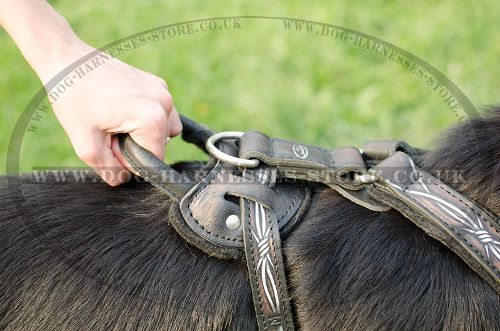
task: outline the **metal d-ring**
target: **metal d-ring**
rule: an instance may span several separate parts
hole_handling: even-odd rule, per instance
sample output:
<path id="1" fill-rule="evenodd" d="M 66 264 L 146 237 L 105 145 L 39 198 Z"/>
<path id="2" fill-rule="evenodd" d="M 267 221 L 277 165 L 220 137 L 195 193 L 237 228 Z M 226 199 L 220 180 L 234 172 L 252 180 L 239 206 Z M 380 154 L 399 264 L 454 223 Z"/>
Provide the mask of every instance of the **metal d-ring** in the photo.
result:
<path id="1" fill-rule="evenodd" d="M 244 159 L 232 156 L 225 153 L 219 150 L 215 145 L 215 143 L 221 140 L 226 139 L 238 139 L 243 136 L 244 132 L 236 131 L 227 131 L 223 132 L 217 133 L 208 138 L 206 142 L 206 148 L 209 153 L 215 158 L 228 163 L 241 167 L 250 168 L 254 168 L 258 166 L 260 162 L 258 159 Z"/>

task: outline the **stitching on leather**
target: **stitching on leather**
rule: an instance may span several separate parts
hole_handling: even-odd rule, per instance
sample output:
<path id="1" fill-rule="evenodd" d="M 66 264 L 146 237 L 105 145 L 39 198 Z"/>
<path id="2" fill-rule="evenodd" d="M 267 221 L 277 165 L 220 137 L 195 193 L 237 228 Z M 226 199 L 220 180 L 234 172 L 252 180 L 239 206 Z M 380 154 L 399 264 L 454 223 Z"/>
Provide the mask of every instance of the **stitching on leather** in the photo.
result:
<path id="1" fill-rule="evenodd" d="M 266 171 L 268 176 L 267 183 L 268 184 L 264 184 L 269 188 L 271 188 L 272 185 L 276 183 L 273 182 L 273 174 L 272 169 L 273 168 L 269 167 L 264 170 L 265 171 Z"/>
<path id="2" fill-rule="evenodd" d="M 330 162 L 330 167 L 334 169 L 335 169 L 336 164 L 334 160 L 331 152 L 329 151 L 327 152 L 326 153 L 328 160 L 329 164 Z"/>
<path id="3" fill-rule="evenodd" d="M 238 240 L 237 238 L 230 238 L 223 236 L 221 236 L 212 232 L 207 229 L 201 224 L 200 224 L 196 218 L 192 215 L 191 208 L 190 208 L 192 203 L 199 195 L 203 191 L 217 178 L 219 173 L 221 172 L 223 168 L 220 164 L 220 169 L 213 173 L 213 178 L 209 180 L 211 181 L 206 182 L 201 186 L 196 194 L 191 198 L 190 197 L 190 202 L 188 205 L 188 209 L 189 215 L 200 227 L 206 234 L 229 241 L 233 241 L 242 242 L 242 240 Z"/>
<path id="4" fill-rule="evenodd" d="M 414 182 L 411 183 L 402 188 L 402 190 L 406 193 L 409 188 L 413 185 L 414 185 Z M 418 180 L 424 177 L 422 173 L 423 172 L 418 172 L 418 176 L 417 180 Z"/>
<path id="5" fill-rule="evenodd" d="M 447 225 L 446 226 L 450 228 L 472 248 L 481 258 L 483 260 L 490 266 L 497 275 L 499 273 L 497 269 L 493 266 L 486 260 L 484 258 L 471 244 L 469 241 L 464 238 L 458 233 L 449 225 L 445 222 L 443 223 Z M 386 187 L 381 187 L 383 186 L 378 185 L 378 189 L 382 190 L 384 193 L 384 191 L 391 196 L 399 201 L 401 201 L 391 190 Z M 405 192 L 406 195 L 408 196 L 415 202 L 434 215 L 436 215 L 426 207 L 421 204 L 420 202 L 414 199 Z M 462 255 L 455 252 L 459 257 L 464 258 Z M 404 205 L 408 208 L 408 206 L 402 201 Z M 410 221 L 414 222 L 411 218 Z M 420 227 L 418 224 L 416 226 Z M 471 268 L 474 269 L 476 268 Z M 483 273 L 478 273 L 481 274 Z"/>
<path id="6" fill-rule="evenodd" d="M 289 207 L 285 212 L 283 215 L 282 214 L 279 220 L 278 219 L 278 224 L 284 220 L 285 218 L 285 216 L 287 216 L 295 205 L 299 202 L 298 196 L 299 196 L 300 191 L 297 189 L 295 194 L 293 198 L 292 197 L 292 202 Z"/>
<path id="7" fill-rule="evenodd" d="M 492 268 L 494 272 L 500 275 L 500 271 L 487 260 L 486 260 L 480 252 L 465 238 L 455 229 L 449 225 L 450 224 L 444 223 L 453 231 L 470 246 L 485 262 L 486 263 Z"/>
<path id="8" fill-rule="evenodd" d="M 275 155 L 274 154 L 274 139 L 272 138 L 269 139 L 268 148 L 269 154 L 271 159 L 276 158 L 278 157 Z"/>
<path id="9" fill-rule="evenodd" d="M 195 199 L 210 185 L 217 179 L 219 173 L 224 169 L 221 165 L 217 171 L 212 173 L 213 177 L 209 181 L 204 183 L 203 185 L 199 187 L 195 195 L 190 198 L 190 202 L 188 204 L 188 213 L 191 218 L 205 233 L 214 237 L 233 242 L 242 242 L 244 241 L 237 238 L 233 238 L 219 235 L 214 233 L 207 229 L 201 224 L 199 222 L 194 216 L 191 211 L 191 206 Z M 285 218 L 300 201 L 299 196 L 300 191 L 297 190 L 288 209 L 287 209 L 283 215 L 281 215 L 278 224 L 282 222 Z"/>
<path id="10" fill-rule="evenodd" d="M 252 267 L 257 285 L 256 288 L 259 300 L 258 304 L 262 319 L 263 320 L 264 328 L 267 329 L 266 320 L 263 308 L 262 299 L 261 292 L 260 294 L 259 278 L 258 273 L 256 269 L 254 246 L 253 239 L 251 235 L 252 224 L 251 223 L 251 217 L 250 202 L 244 202 L 247 206 L 247 213 L 248 217 L 245 217 L 245 221 L 247 221 L 248 227 L 248 231 L 250 231 L 249 239 L 250 241 L 250 246 L 252 258 Z"/>
<path id="11" fill-rule="evenodd" d="M 127 161 L 132 165 L 135 170 L 136 170 L 149 182 L 165 191 L 177 200 L 180 200 L 180 197 L 174 192 L 169 189 L 160 182 L 158 182 L 155 180 L 150 180 L 153 178 L 143 172 L 142 169 L 136 161 L 131 157 L 129 153 L 125 151 L 124 156 L 126 156 Z"/>
<path id="12" fill-rule="evenodd" d="M 483 255 L 480 251 L 479 251 L 465 238 L 450 225 L 447 222 L 443 221 L 445 222 L 441 222 L 444 224 L 459 236 L 463 241 L 467 243 L 470 248 L 472 248 L 485 263 L 491 267 L 496 274 L 500 274 L 499 270 L 488 261 Z M 410 197 L 413 201 L 419 204 L 420 206 L 433 215 L 437 218 L 442 219 L 438 216 L 431 210 L 424 205 L 418 200 L 406 192 L 405 193 L 406 195 Z"/>
<path id="13" fill-rule="evenodd" d="M 440 182 L 435 182 L 430 178 L 429 178 L 431 182 L 435 184 L 444 191 L 455 198 L 466 207 L 470 208 L 478 218 L 479 218 L 488 224 L 497 233 L 499 233 L 494 225 L 493 225 L 486 219 L 482 216 L 479 210 L 476 210 L 476 207 L 468 203 L 450 191 L 444 186 L 439 183 Z"/>
<path id="14" fill-rule="evenodd" d="M 275 243 L 276 242 L 273 229 L 274 229 L 273 224 L 271 217 L 270 211 L 266 208 L 266 212 L 268 216 L 268 222 L 270 226 L 270 232 L 273 243 L 272 248 L 273 254 L 272 254 L 274 262 L 274 267 L 278 284 L 278 289 L 280 297 L 280 302 L 284 303 L 282 291 L 283 285 L 281 282 L 281 279 L 278 267 L 277 256 L 276 250 Z M 284 322 L 287 329 L 288 329 L 287 308 L 286 310 L 283 304 L 283 312 Z"/>

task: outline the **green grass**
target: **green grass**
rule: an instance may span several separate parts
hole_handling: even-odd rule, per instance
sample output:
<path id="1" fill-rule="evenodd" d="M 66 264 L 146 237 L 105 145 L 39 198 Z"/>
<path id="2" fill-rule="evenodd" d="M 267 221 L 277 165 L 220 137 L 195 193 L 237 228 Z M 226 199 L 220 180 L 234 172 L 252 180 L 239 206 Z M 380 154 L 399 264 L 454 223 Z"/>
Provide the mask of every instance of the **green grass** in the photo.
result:
<path id="1" fill-rule="evenodd" d="M 302 32 L 285 31 L 282 21 L 240 20 L 242 28 L 237 30 L 218 30 L 171 38 L 142 47 L 120 58 L 133 65 L 167 79 L 178 111 L 219 130 L 243 130 L 256 129 L 275 136 L 323 146 L 360 145 L 367 139 L 399 138 L 421 147 L 430 147 L 439 132 L 458 121 L 447 105 L 425 82 L 392 61 L 352 44 Z M 218 1 L 203 2 L 173 1 L 89 0 L 84 2 L 52 1 L 57 10 L 65 16 L 81 38 L 96 48 L 135 33 L 168 24 L 201 18 L 237 15 L 260 15 L 293 17 L 334 24 L 370 34 L 399 46 L 431 64 L 454 82 L 476 106 L 498 103 L 496 92 L 500 85 L 499 64 L 500 46 L 497 30 L 500 5 L 492 1 L 472 2 L 446 2 L 436 5 L 435 1 L 425 0 L 412 5 L 400 4 L 384 5 L 385 1 L 365 1 L 358 4 L 336 4 L 312 5 L 306 2 L 281 5 L 260 1 L 250 3 Z M 36 77 L 6 34 L 0 30 L 0 173 L 5 173 L 7 149 L 13 128 L 27 104 L 41 87 Z M 51 112 L 44 118 L 37 132 L 24 134 L 20 160 L 20 171 L 28 171 L 35 167 L 81 166 L 64 132 Z M 168 162 L 203 157 L 195 149 L 175 139 L 167 153 Z"/>

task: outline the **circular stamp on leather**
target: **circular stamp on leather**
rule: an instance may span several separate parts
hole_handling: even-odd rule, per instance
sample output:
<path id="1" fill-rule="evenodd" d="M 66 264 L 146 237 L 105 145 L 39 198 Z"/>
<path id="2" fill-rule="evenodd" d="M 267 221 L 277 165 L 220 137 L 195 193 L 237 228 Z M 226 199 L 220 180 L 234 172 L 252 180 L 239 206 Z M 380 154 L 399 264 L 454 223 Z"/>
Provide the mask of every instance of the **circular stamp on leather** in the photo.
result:
<path id="1" fill-rule="evenodd" d="M 301 159 L 303 159 L 307 158 L 309 152 L 307 148 L 307 147 L 304 146 L 299 144 L 294 144 L 292 148 L 295 155 L 297 157 Z"/>

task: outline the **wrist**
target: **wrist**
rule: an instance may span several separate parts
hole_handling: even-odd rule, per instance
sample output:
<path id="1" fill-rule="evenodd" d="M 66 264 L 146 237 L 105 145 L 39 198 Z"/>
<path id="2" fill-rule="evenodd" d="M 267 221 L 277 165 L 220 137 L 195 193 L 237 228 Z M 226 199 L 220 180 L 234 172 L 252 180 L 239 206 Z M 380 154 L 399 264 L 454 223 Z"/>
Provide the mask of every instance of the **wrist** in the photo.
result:
<path id="1" fill-rule="evenodd" d="M 12 38 L 30 65 L 44 83 L 51 78 L 68 65 L 77 60 L 79 57 L 84 55 L 85 50 L 90 50 L 91 48 L 81 41 L 72 30 L 68 22 L 61 16 L 44 0 L 0 0 L 0 23 Z"/>
<path id="2" fill-rule="evenodd" d="M 89 46 L 82 41 L 75 35 L 74 38 L 70 36 L 66 36 L 51 42 L 50 46 L 44 48 L 43 54 L 32 61 L 29 62 L 40 79 L 44 84 L 73 63 L 94 50 L 94 49 Z"/>
<path id="3" fill-rule="evenodd" d="M 87 53 L 92 49 L 78 38 L 67 21 L 56 12 L 53 18 L 52 16 L 49 22 L 45 22 L 44 31 L 35 36 L 36 40 L 32 45 L 26 55 L 23 51 L 23 54 L 31 66 L 43 83 L 45 83 L 66 67 Z"/>

